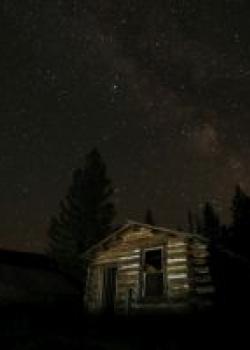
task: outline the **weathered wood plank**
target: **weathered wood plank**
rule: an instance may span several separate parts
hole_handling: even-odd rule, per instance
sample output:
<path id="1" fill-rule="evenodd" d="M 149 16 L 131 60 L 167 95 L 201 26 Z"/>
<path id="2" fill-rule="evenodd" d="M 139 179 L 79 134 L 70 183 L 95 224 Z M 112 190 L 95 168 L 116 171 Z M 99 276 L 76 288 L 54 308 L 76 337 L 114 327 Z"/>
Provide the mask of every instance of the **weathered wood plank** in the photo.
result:
<path id="1" fill-rule="evenodd" d="M 181 265 L 171 265 L 166 267 L 167 273 L 167 275 L 172 273 L 181 272 L 187 272 L 188 270 L 188 268 L 187 264 L 183 264 Z"/>
<path id="2" fill-rule="evenodd" d="M 127 247 L 131 248 L 132 247 L 138 247 L 136 248 L 143 247 L 144 245 L 149 246 L 153 246 L 158 244 L 162 244 L 168 241 L 166 236 L 157 235 L 149 239 L 147 237 L 133 240 L 134 241 L 128 242 L 127 243 Z"/>
<path id="3" fill-rule="evenodd" d="M 169 273 L 167 277 L 169 281 L 180 279 L 188 279 L 188 274 L 186 273 L 171 273 L 170 275 Z"/>
<path id="4" fill-rule="evenodd" d="M 215 290 L 213 286 L 211 285 L 207 286 L 197 286 L 195 289 L 195 291 L 199 294 L 210 294 L 214 293 Z"/>
<path id="5" fill-rule="evenodd" d="M 95 257 L 95 259 L 110 257 L 114 257 L 114 256 L 118 258 L 118 257 L 135 255 L 139 255 L 140 251 L 139 249 L 128 249 L 126 246 L 126 249 L 122 249 L 122 247 L 114 249 L 110 249 L 104 252 L 102 251 L 97 253 Z"/>
<path id="6" fill-rule="evenodd" d="M 209 272 L 209 267 L 207 266 L 195 266 L 193 270 L 194 270 L 194 273 L 199 274 L 208 274 Z"/>
<path id="7" fill-rule="evenodd" d="M 183 282 L 185 283 L 175 284 L 171 284 L 169 287 L 168 291 L 168 295 L 170 295 L 176 291 L 185 290 L 186 290 L 190 289 L 190 285 L 189 285 L 188 281 Z"/>
<path id="8" fill-rule="evenodd" d="M 207 258 L 209 255 L 210 254 L 206 251 L 193 251 L 192 254 L 194 258 Z"/>
<path id="9" fill-rule="evenodd" d="M 168 280 L 168 286 L 170 287 L 176 285 L 181 285 L 187 283 L 189 284 L 189 279 L 187 276 L 186 278 L 182 277 L 184 278 L 174 279 Z"/>
<path id="10" fill-rule="evenodd" d="M 178 254 L 182 253 L 183 254 L 187 254 L 187 248 L 186 250 L 183 246 L 183 248 L 169 249 L 168 251 L 168 255 Z"/>
<path id="11" fill-rule="evenodd" d="M 130 259 L 126 259 L 120 260 L 114 257 L 115 258 L 100 259 L 96 260 L 95 263 L 97 265 L 115 264 L 118 265 L 118 264 L 120 265 L 127 264 L 131 264 L 135 263 L 139 261 L 139 259 L 137 256 L 136 258 L 134 257 Z"/>
<path id="12" fill-rule="evenodd" d="M 129 280 L 121 280 L 117 281 L 117 290 L 121 290 L 126 287 L 129 286 L 137 287 L 138 285 L 138 280 L 133 280 L 127 279 Z"/>
<path id="13" fill-rule="evenodd" d="M 167 261 L 168 265 L 176 265 L 174 264 L 179 265 L 177 264 L 181 263 L 183 264 L 184 262 L 187 263 L 187 257 L 185 256 L 181 256 L 183 257 L 171 258 L 168 257 Z"/>
<path id="14" fill-rule="evenodd" d="M 138 277 L 139 275 L 139 271 L 137 270 L 119 270 L 119 278 L 123 278 L 124 277 L 126 278 L 128 276 L 134 276 Z"/>
<path id="15" fill-rule="evenodd" d="M 207 245 L 203 243 L 199 242 L 193 242 L 192 244 L 192 248 L 194 249 L 207 250 Z"/>
<path id="16" fill-rule="evenodd" d="M 187 253 L 185 252 L 169 252 L 168 256 L 168 260 L 170 259 L 181 258 L 185 258 L 187 261 Z"/>
<path id="17" fill-rule="evenodd" d="M 177 240 L 173 241 L 174 240 L 169 240 L 167 246 L 169 250 L 184 247 L 182 248 L 187 248 L 188 244 L 185 242 L 181 240 Z"/>
<path id="18" fill-rule="evenodd" d="M 190 288 L 188 287 L 190 287 L 188 282 L 186 281 L 185 283 L 179 284 L 171 285 L 171 291 L 186 290 Z"/>
<path id="19" fill-rule="evenodd" d="M 193 261 L 194 266 L 197 265 L 202 265 L 207 266 L 207 259 L 203 258 L 194 258 Z"/>
<path id="20" fill-rule="evenodd" d="M 130 270 L 139 271 L 140 265 L 140 263 L 133 263 L 129 264 L 124 264 L 119 266 L 119 270 L 121 271 L 126 270 Z"/>
<path id="21" fill-rule="evenodd" d="M 200 283 L 208 283 L 212 282 L 212 279 L 210 275 L 208 274 L 201 276 L 196 276 L 194 277 L 195 281 L 197 284 Z"/>
<path id="22" fill-rule="evenodd" d="M 123 277 L 118 277 L 117 282 L 119 288 L 121 285 L 130 284 L 131 284 L 131 283 L 135 285 L 136 284 L 138 284 L 138 280 L 137 276 L 135 276 L 131 275 L 133 276 Z"/>

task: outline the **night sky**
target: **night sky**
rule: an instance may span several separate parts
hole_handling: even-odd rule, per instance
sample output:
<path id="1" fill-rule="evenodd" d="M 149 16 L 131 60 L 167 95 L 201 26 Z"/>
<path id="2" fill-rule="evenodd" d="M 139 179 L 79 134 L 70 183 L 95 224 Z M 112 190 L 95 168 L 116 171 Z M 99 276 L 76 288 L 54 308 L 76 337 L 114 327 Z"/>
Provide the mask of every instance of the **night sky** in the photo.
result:
<path id="1" fill-rule="evenodd" d="M 24 250 L 41 251 L 47 247 L 46 232 L 50 216 L 57 213 L 59 200 L 63 198 L 71 181 L 72 170 L 83 166 L 86 153 L 96 146 L 102 154 L 115 187 L 115 201 L 118 213 L 116 222 L 124 222 L 127 218 L 142 221 L 148 207 L 152 208 L 157 224 L 169 227 L 186 226 L 188 208 L 197 211 L 207 199 L 212 201 L 224 220 L 228 220 L 230 202 L 236 183 L 250 193 L 250 21 L 250 0 L 166 0 L 162 1 L 130 0 L 1 0 L 0 28 L 0 197 L 0 247 Z"/>

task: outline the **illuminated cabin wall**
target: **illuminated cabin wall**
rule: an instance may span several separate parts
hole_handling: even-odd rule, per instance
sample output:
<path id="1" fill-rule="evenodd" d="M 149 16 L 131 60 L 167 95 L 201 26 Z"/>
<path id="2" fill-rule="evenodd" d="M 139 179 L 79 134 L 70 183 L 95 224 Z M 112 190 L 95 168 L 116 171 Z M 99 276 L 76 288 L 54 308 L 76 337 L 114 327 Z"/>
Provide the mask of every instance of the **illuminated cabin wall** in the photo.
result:
<path id="1" fill-rule="evenodd" d="M 204 297 L 213 293 L 213 289 L 207 261 L 208 257 L 208 253 L 206 244 L 200 242 L 199 239 L 194 239 L 184 235 L 174 233 L 158 232 L 143 227 L 139 229 L 130 229 L 119 238 L 106 246 L 100 247 L 95 253 L 91 260 L 89 265 L 85 299 L 86 304 L 89 310 L 98 311 L 102 309 L 103 270 L 109 265 L 114 264 L 117 268 L 116 291 L 115 309 L 119 312 L 125 311 L 127 306 L 128 291 L 132 289 L 132 307 L 145 307 L 148 301 L 143 297 L 144 293 L 144 282 L 143 259 L 145 250 L 151 248 L 162 248 L 162 260 L 164 272 L 164 292 L 162 297 L 158 300 L 153 301 L 164 307 L 180 302 L 186 304 L 203 301 Z"/>
<path id="2" fill-rule="evenodd" d="M 186 299 L 187 295 L 190 290 L 189 277 L 188 254 L 188 242 L 184 239 L 177 238 L 173 237 L 169 237 L 167 247 L 167 252 L 166 271 L 168 286 L 168 295 L 170 300 L 181 299 Z"/>

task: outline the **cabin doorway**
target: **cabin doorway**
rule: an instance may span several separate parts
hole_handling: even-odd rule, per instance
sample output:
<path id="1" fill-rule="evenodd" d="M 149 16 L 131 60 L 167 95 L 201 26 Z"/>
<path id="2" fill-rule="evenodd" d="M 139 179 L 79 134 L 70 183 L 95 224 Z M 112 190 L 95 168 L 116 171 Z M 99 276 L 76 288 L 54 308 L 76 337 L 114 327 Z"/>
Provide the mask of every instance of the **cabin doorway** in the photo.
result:
<path id="1" fill-rule="evenodd" d="M 108 266 L 104 268 L 103 281 L 103 308 L 105 312 L 109 313 L 113 313 L 114 311 L 116 295 L 116 287 L 117 271 L 117 267 L 115 266 Z"/>

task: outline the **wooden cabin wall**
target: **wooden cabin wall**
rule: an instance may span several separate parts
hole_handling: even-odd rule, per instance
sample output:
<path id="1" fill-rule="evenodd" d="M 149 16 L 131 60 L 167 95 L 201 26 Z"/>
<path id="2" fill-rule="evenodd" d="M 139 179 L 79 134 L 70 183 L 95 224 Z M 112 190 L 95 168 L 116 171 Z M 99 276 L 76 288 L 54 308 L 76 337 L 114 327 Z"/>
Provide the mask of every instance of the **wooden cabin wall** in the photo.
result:
<path id="1" fill-rule="evenodd" d="M 174 302 L 180 299 L 185 300 L 188 294 L 189 290 L 188 260 L 188 244 L 186 238 L 168 237 L 167 253 L 167 257 L 166 270 L 168 290 L 168 296 L 170 302 Z"/>
<path id="2" fill-rule="evenodd" d="M 102 270 L 107 266 L 112 264 L 116 264 L 117 268 L 117 284 L 116 307 L 117 311 L 121 311 L 126 309 L 127 305 L 128 292 L 131 288 L 133 298 L 136 299 L 138 298 L 139 286 L 140 260 L 141 256 L 140 253 L 140 249 L 132 247 L 125 245 L 120 245 L 103 252 L 99 252 L 96 257 L 94 264 Z"/>
<path id="3" fill-rule="evenodd" d="M 89 309 L 100 310 L 102 299 L 102 275 L 104 267 L 115 263 L 117 267 L 117 284 L 116 307 L 117 311 L 125 311 L 127 306 L 128 291 L 132 289 L 132 296 L 135 303 L 141 303 L 143 273 L 141 267 L 143 252 L 146 248 L 163 247 L 163 253 L 165 273 L 165 296 L 168 303 L 173 304 L 180 301 L 188 302 L 190 295 L 203 296 L 212 291 L 211 280 L 208 265 L 208 253 L 206 244 L 202 243 L 197 239 L 191 239 L 185 236 L 181 237 L 175 234 L 155 233 L 144 228 L 136 232 L 132 230 L 129 231 L 119 239 L 108 245 L 107 247 L 103 246 L 96 252 L 89 269 L 86 298 Z"/>
<path id="4" fill-rule="evenodd" d="M 102 290 L 102 271 L 100 266 L 97 266 L 93 264 L 89 264 L 88 271 L 86 288 L 85 292 L 84 303 L 87 309 L 92 312 L 99 311 L 101 310 L 102 306 L 102 300 L 101 296 Z"/>
<path id="5" fill-rule="evenodd" d="M 210 272 L 209 263 L 209 253 L 207 244 L 203 243 L 199 239 L 195 238 L 191 241 L 190 258 L 190 281 L 192 281 L 192 296 L 194 301 L 197 305 L 202 304 L 211 304 L 214 292 L 215 292 Z"/>
<path id="6" fill-rule="evenodd" d="M 93 271 L 98 268 L 101 272 L 107 265 L 116 264 L 117 268 L 117 285 L 116 308 L 119 311 L 126 310 L 127 306 L 128 293 L 131 289 L 133 301 L 137 301 L 140 297 L 141 292 L 140 288 L 141 272 L 141 261 L 142 249 L 148 248 L 152 246 L 158 246 L 162 243 L 163 239 L 162 235 L 156 235 L 147 230 L 143 229 L 138 232 L 132 230 L 126 233 L 120 240 L 116 240 L 110 244 L 108 248 L 104 247 L 97 251 L 94 257 L 93 257 L 87 285 L 86 302 L 89 309 L 95 308 L 98 309 L 101 301 L 100 291 L 96 292 L 101 286 L 100 277 L 98 288 L 95 284 L 96 277 Z M 164 239 L 167 237 L 164 234 Z"/>

